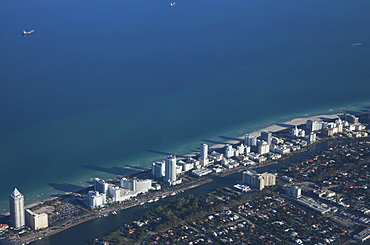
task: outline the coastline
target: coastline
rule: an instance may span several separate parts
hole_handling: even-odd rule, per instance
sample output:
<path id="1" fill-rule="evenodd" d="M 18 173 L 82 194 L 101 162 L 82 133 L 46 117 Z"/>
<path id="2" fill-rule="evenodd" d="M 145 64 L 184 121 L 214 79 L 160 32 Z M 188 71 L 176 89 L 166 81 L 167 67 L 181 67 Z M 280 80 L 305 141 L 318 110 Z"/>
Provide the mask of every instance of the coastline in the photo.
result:
<path id="1" fill-rule="evenodd" d="M 304 124 L 305 124 L 307 120 L 312 120 L 333 119 L 337 118 L 341 115 L 343 115 L 346 113 L 335 113 L 331 114 L 322 114 L 314 116 L 304 117 L 295 118 L 285 122 L 281 123 L 274 124 L 258 130 L 254 131 L 248 134 L 256 137 L 260 135 L 262 131 L 268 131 L 273 133 L 276 132 Z M 94 185 L 88 185 L 88 186 L 77 188 L 68 192 L 63 193 L 58 197 L 52 197 L 41 200 L 34 203 L 29 204 L 24 208 L 31 208 L 38 205 L 48 201 L 52 201 L 53 200 L 69 194 L 85 190 L 90 188 Z M 243 134 L 242 136 L 236 137 L 241 140 L 229 140 L 224 143 L 216 144 L 209 146 L 209 150 L 214 150 L 219 149 L 223 147 L 228 144 L 235 144 L 245 139 Z M 117 176 L 113 178 L 106 180 L 109 181 L 113 181 L 120 177 L 129 176 L 127 175 L 123 175 L 121 176 Z M 196 156 L 198 152 L 194 153 L 184 155 L 188 157 Z M 142 172 L 141 170 L 133 171 L 128 175 L 135 174 Z M 9 215 L 9 212 L 0 214 L 3 217 Z M 148 170 L 152 167 L 147 167 L 144 171 Z"/>
<path id="2" fill-rule="evenodd" d="M 109 207 L 103 211 L 98 213 L 90 213 L 80 216 L 73 222 L 68 222 L 68 225 L 60 225 L 51 229 L 49 228 L 43 231 L 37 233 L 37 236 L 31 236 L 24 237 L 29 239 L 21 240 L 27 242 L 34 241 L 42 237 L 50 236 L 63 231 L 77 225 L 87 221 L 101 217 L 102 214 L 108 214 L 113 211 L 117 211 L 140 205 L 140 201 L 136 201 L 118 206 Z M 261 131 L 265 131 L 276 132 L 304 124 L 308 120 L 333 119 L 337 118 L 345 113 L 335 113 L 333 114 L 329 114 L 321 115 L 299 118 L 295 118 L 286 122 L 282 123 L 274 124 L 270 126 L 255 131 L 249 134 L 255 136 L 260 136 Z M 30 208 L 39 205 L 41 205 L 45 202 L 50 201 L 68 196 L 69 194 L 81 191 L 85 191 L 93 186 L 89 184 L 89 186 L 81 188 L 73 192 L 67 192 L 59 196 L 61 197 L 54 197 L 50 198 L 27 205 L 26 208 Z M 213 181 L 213 178 L 205 178 L 189 185 L 181 186 L 175 188 L 175 191 L 187 190 L 204 184 Z M 223 147 L 227 144 L 235 144 L 239 142 L 244 139 L 244 135 L 237 138 L 241 140 L 230 140 L 222 144 L 216 144 L 209 147 L 210 151 L 211 150 L 219 149 Z M 232 169 L 234 170 L 221 173 L 216 176 L 225 176 L 236 172 L 243 171 L 240 169 Z M 151 198 L 160 194 L 154 193 L 146 198 Z M 107 181 L 113 181 L 123 176 L 118 176 Z M 276 163 L 275 160 L 274 162 L 266 163 L 266 165 L 272 165 Z M 192 156 L 197 155 L 194 153 L 186 156 Z M 167 194 L 172 193 L 174 190 L 170 190 Z M 167 192 L 158 192 L 162 195 Z M 255 167 L 265 166 L 263 164 Z M 143 171 L 136 171 L 137 174 Z M 146 169 L 149 170 L 150 166 Z M 2 218 L 6 217 L 5 214 Z"/>
<path id="3" fill-rule="evenodd" d="M 264 131 L 268 131 L 273 133 L 304 124 L 305 124 L 307 120 L 323 120 L 328 119 L 326 120 L 332 119 L 339 118 L 339 116 L 346 114 L 344 113 L 335 113 L 331 114 L 321 114 L 313 116 L 295 118 L 285 122 L 281 123 L 274 124 L 258 130 L 249 133 L 249 135 L 256 136 L 256 137 L 260 136 L 261 132 Z M 234 144 L 239 143 L 239 142 L 244 140 L 244 135 L 243 135 L 236 138 L 240 140 L 229 140 L 222 144 L 217 144 L 210 146 L 209 145 L 209 150 L 214 150 L 219 149 L 223 147 L 228 144 Z M 185 156 L 194 156 L 197 154 L 193 153 L 195 154 L 188 154 Z"/>

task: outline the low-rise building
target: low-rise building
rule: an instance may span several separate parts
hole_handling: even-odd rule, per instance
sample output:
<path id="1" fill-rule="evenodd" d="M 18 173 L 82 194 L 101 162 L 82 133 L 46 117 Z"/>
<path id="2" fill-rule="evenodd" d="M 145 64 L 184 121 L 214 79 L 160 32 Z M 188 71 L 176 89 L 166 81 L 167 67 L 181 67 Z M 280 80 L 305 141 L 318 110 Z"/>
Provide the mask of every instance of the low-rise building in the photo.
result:
<path id="1" fill-rule="evenodd" d="M 9 225 L 5 224 L 0 224 L 0 231 L 3 231 L 8 229 L 9 227 Z"/>
<path id="2" fill-rule="evenodd" d="M 220 160 L 224 159 L 224 155 L 221 153 L 215 152 L 217 151 L 212 151 L 209 155 L 209 157 L 213 158 L 215 161 L 222 161 Z"/>
<path id="3" fill-rule="evenodd" d="M 302 205 L 312 209 L 313 210 L 321 214 L 325 214 L 331 211 L 331 208 L 325 204 L 324 203 L 320 203 L 315 200 L 311 198 L 303 196 L 296 200 L 296 201 Z"/>
<path id="4" fill-rule="evenodd" d="M 369 227 L 365 229 L 360 232 L 353 237 L 358 241 L 363 242 L 369 239 L 370 237 L 370 227 Z"/>
<path id="5" fill-rule="evenodd" d="M 202 176 L 212 173 L 212 170 L 207 168 L 204 169 L 192 170 L 192 174 L 194 174 L 194 175 L 199 177 Z"/>

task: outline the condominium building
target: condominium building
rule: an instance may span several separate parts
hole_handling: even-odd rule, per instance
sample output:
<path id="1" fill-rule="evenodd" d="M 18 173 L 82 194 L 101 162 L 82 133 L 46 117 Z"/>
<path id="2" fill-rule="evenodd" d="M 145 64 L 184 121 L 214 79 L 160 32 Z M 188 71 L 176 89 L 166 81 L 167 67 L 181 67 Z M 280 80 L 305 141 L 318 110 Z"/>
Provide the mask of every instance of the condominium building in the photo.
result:
<path id="1" fill-rule="evenodd" d="M 36 230 L 43 229 L 48 227 L 48 215 L 45 213 L 37 214 L 28 209 L 26 209 L 25 214 L 26 222 L 27 226 L 34 230 Z"/>
<path id="2" fill-rule="evenodd" d="M 17 188 L 15 188 L 13 192 L 9 196 L 9 200 L 10 220 L 10 225 L 16 229 L 17 229 L 21 228 L 25 226 L 25 219 L 24 200 L 24 196 L 19 192 Z"/>
<path id="3" fill-rule="evenodd" d="M 98 178 L 94 178 L 94 191 L 97 191 L 101 193 L 107 194 L 108 190 L 108 188 L 109 184 L 103 180 Z"/>
<path id="4" fill-rule="evenodd" d="M 296 125 L 295 128 L 292 129 L 292 136 L 297 137 L 305 137 L 305 131 L 302 129 L 298 129 Z"/>
<path id="5" fill-rule="evenodd" d="M 140 192 L 146 192 L 151 188 L 152 184 L 152 180 L 150 179 L 143 180 L 131 179 L 122 178 L 121 181 L 121 187 L 128 190 Z"/>
<path id="6" fill-rule="evenodd" d="M 176 172 L 177 166 L 176 161 L 176 157 L 172 155 L 169 155 L 165 160 L 165 173 L 164 180 L 171 185 L 175 184 L 177 180 L 177 176 Z"/>
<path id="7" fill-rule="evenodd" d="M 201 144 L 200 145 L 200 156 L 198 157 L 205 159 L 209 158 L 208 157 L 208 145 L 204 143 L 203 143 Z"/>
<path id="8" fill-rule="evenodd" d="M 162 160 L 162 162 L 156 162 L 152 164 L 152 174 L 154 178 L 161 178 L 165 176 L 165 164 Z"/>
<path id="9" fill-rule="evenodd" d="M 261 190 L 268 186 L 272 186 L 276 184 L 276 175 L 271 173 L 266 173 L 260 174 L 249 171 L 245 171 L 243 174 L 243 182 L 253 188 L 255 188 Z"/>
<path id="10" fill-rule="evenodd" d="M 88 194 L 88 202 L 89 206 L 93 209 L 98 208 L 105 205 L 106 203 L 106 194 L 104 193 L 100 193 L 97 191 L 89 191 Z"/>
<path id="11" fill-rule="evenodd" d="M 260 141 L 259 139 L 258 144 L 258 153 L 262 155 L 269 153 L 270 149 L 270 145 L 265 141 Z"/>
<path id="12" fill-rule="evenodd" d="M 248 134 L 247 135 L 246 133 L 245 138 L 244 144 L 247 146 L 257 146 L 257 138 L 254 136 L 252 136 Z"/>
<path id="13" fill-rule="evenodd" d="M 322 128 L 323 121 L 322 123 L 322 121 L 312 120 L 307 120 L 306 123 L 306 128 L 310 130 L 311 132 L 321 130 Z"/>
<path id="14" fill-rule="evenodd" d="M 359 122 L 359 118 L 353 115 L 347 114 L 346 113 L 344 120 L 348 121 L 348 123 L 355 124 L 357 124 Z"/>
<path id="15" fill-rule="evenodd" d="M 271 132 L 263 131 L 261 133 L 260 139 L 267 142 L 270 146 L 272 138 L 272 134 Z"/>
<path id="16" fill-rule="evenodd" d="M 235 151 L 236 151 L 232 146 L 228 144 L 225 149 L 225 156 L 226 158 L 230 158 L 235 156 Z"/>

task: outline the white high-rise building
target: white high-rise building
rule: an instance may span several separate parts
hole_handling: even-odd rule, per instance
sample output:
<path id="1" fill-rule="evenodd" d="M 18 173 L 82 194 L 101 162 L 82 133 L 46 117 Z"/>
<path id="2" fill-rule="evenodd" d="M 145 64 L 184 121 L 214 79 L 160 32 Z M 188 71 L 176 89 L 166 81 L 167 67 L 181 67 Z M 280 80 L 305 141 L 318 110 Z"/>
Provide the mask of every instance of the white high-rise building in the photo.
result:
<path id="1" fill-rule="evenodd" d="M 134 182 L 135 190 L 133 191 L 142 192 L 144 192 L 142 193 L 149 191 L 149 190 L 152 186 L 152 180 L 150 179 L 146 179 L 144 180 L 135 180 Z"/>
<path id="2" fill-rule="evenodd" d="M 134 180 L 130 179 L 122 178 L 120 182 L 121 183 L 121 187 L 125 189 L 135 191 L 135 185 Z"/>
<path id="3" fill-rule="evenodd" d="M 358 124 L 359 122 L 359 118 L 353 115 L 347 114 L 345 114 L 345 120 L 352 124 Z"/>
<path id="4" fill-rule="evenodd" d="M 152 164 L 152 174 L 154 178 L 161 178 L 165 176 L 165 163 L 163 162 L 156 162 Z"/>
<path id="5" fill-rule="evenodd" d="M 260 139 L 267 142 L 270 146 L 272 138 L 272 134 L 271 132 L 263 131 L 261 133 Z"/>
<path id="6" fill-rule="evenodd" d="M 118 187 L 120 186 L 110 185 L 108 191 L 110 197 L 112 197 L 113 201 L 116 202 L 122 202 L 138 195 L 138 192 L 136 192 L 129 190 Z"/>
<path id="7" fill-rule="evenodd" d="M 94 178 L 94 191 L 97 191 L 101 193 L 107 194 L 108 192 L 108 188 L 109 184 L 103 180 L 98 178 Z"/>
<path id="8" fill-rule="evenodd" d="M 341 119 L 339 118 L 334 122 L 336 123 L 337 131 L 338 133 L 342 133 L 343 131 L 343 127 L 344 125 Z"/>
<path id="9" fill-rule="evenodd" d="M 128 190 L 140 192 L 146 192 L 151 188 L 152 184 L 152 180 L 150 179 L 143 180 L 131 179 L 122 178 L 121 181 L 121 187 Z"/>
<path id="10" fill-rule="evenodd" d="M 257 137 L 249 135 L 250 134 L 246 134 L 245 137 L 244 145 L 245 144 L 247 146 L 257 146 Z"/>
<path id="11" fill-rule="evenodd" d="M 88 200 L 89 206 L 93 209 L 98 208 L 106 204 L 106 194 L 102 193 L 100 193 L 97 191 L 89 191 L 88 194 Z"/>
<path id="12" fill-rule="evenodd" d="M 203 142 L 200 146 L 200 150 L 199 161 L 201 167 L 207 167 L 205 166 L 209 165 L 208 152 L 208 145 L 204 143 Z"/>
<path id="13" fill-rule="evenodd" d="M 9 199 L 10 219 L 10 225 L 16 229 L 21 228 L 25 226 L 25 219 L 24 200 L 24 196 L 15 188 L 13 192 L 9 195 Z"/>
<path id="14" fill-rule="evenodd" d="M 165 173 L 164 180 L 170 184 L 171 185 L 175 184 L 177 179 L 176 172 L 177 166 L 176 161 L 176 157 L 172 155 L 169 155 L 165 160 Z"/>
<path id="15" fill-rule="evenodd" d="M 207 158 L 200 158 L 199 161 L 201 167 L 205 167 L 209 165 L 209 159 Z"/>
<path id="16" fill-rule="evenodd" d="M 315 132 L 311 132 L 307 137 L 308 142 L 310 142 L 311 143 L 316 141 L 316 133 Z"/>
<path id="17" fill-rule="evenodd" d="M 310 130 L 311 132 L 313 131 L 317 131 L 322 129 L 322 126 L 323 122 L 321 121 L 311 120 L 307 120 L 306 123 L 306 128 Z"/>
<path id="18" fill-rule="evenodd" d="M 265 141 L 258 141 L 258 153 L 262 155 L 268 153 L 269 153 L 270 149 L 270 145 Z"/>
<path id="19" fill-rule="evenodd" d="M 235 155 L 235 150 L 232 146 L 228 144 L 229 145 L 226 145 L 225 153 L 225 157 L 228 158 L 234 157 Z"/>
<path id="20" fill-rule="evenodd" d="M 203 142 L 200 146 L 200 158 L 207 159 L 208 157 L 208 145 L 204 143 Z"/>
<path id="21" fill-rule="evenodd" d="M 240 155 L 243 155 L 245 152 L 245 147 L 243 143 L 241 145 L 237 146 L 237 150 Z"/>
<path id="22" fill-rule="evenodd" d="M 298 129 L 298 128 L 296 125 L 294 129 L 292 129 L 292 136 L 297 137 L 305 137 L 305 131 L 302 129 Z"/>

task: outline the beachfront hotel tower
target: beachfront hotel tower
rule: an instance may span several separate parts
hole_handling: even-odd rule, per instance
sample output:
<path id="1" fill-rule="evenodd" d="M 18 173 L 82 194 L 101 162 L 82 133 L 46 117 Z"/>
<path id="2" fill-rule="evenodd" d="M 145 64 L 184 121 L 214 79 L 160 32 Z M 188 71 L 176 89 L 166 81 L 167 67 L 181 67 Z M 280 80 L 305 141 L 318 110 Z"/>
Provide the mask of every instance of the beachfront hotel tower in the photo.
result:
<path id="1" fill-rule="evenodd" d="M 176 162 L 176 157 L 172 155 L 169 155 L 165 160 L 165 173 L 164 180 L 171 185 L 173 185 L 175 184 L 177 179 L 176 172 L 177 165 Z"/>
<path id="2" fill-rule="evenodd" d="M 207 159 L 208 157 L 208 145 L 204 143 L 203 142 L 200 146 L 200 158 Z"/>
<path id="3" fill-rule="evenodd" d="M 94 178 L 94 191 L 97 191 L 101 193 L 107 194 L 108 192 L 108 188 L 109 184 L 103 180 L 99 178 Z"/>
<path id="4" fill-rule="evenodd" d="M 244 144 L 247 146 L 257 146 L 257 137 L 249 135 L 250 134 L 246 134 L 245 137 Z"/>
<path id="5" fill-rule="evenodd" d="M 270 146 L 271 144 L 272 138 L 272 134 L 271 132 L 263 131 L 261 133 L 260 139 L 267 142 Z"/>
<path id="6" fill-rule="evenodd" d="M 200 153 L 199 160 L 200 164 L 202 167 L 206 167 L 209 163 L 208 156 L 208 145 L 204 143 L 203 142 L 200 146 Z"/>
<path id="7" fill-rule="evenodd" d="M 25 226 L 25 219 L 24 200 L 24 196 L 19 192 L 17 188 L 15 188 L 13 192 L 9 195 L 9 199 L 10 219 L 10 225 L 16 229 L 17 229 L 21 228 Z"/>

